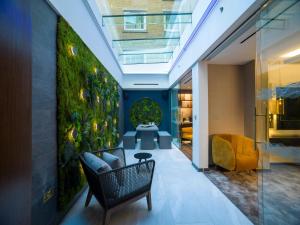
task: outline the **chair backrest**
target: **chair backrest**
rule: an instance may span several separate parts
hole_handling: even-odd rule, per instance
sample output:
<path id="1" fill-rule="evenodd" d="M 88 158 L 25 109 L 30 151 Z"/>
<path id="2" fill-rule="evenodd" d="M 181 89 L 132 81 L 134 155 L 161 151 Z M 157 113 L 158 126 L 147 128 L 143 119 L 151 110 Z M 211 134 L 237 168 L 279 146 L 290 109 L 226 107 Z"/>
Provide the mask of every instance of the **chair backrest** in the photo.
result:
<path id="1" fill-rule="evenodd" d="M 106 204 L 103 192 L 102 187 L 100 183 L 99 177 L 99 173 L 91 168 L 86 161 L 84 157 L 83 153 L 79 155 L 79 158 L 89 186 L 89 187 L 96 198 L 102 207 L 106 208 Z"/>
<path id="2" fill-rule="evenodd" d="M 214 136 L 216 136 L 220 137 L 230 142 L 232 146 L 232 147 L 236 154 L 248 154 L 248 152 L 254 150 L 255 148 L 254 144 L 254 140 L 247 137 L 241 135 L 231 134 L 218 134 Z"/>
<path id="3" fill-rule="evenodd" d="M 230 142 L 231 144 L 232 142 L 232 135 L 230 134 L 216 134 L 214 135 L 222 138 Z"/>

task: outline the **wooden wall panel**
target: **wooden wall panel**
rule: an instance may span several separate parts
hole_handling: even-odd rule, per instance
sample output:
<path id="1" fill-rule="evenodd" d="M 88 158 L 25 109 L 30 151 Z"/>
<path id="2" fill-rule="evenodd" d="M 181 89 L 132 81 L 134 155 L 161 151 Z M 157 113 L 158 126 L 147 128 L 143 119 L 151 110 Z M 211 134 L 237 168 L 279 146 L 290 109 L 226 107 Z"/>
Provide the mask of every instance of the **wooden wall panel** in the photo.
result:
<path id="1" fill-rule="evenodd" d="M 13 224 L 29 225 L 31 212 L 31 31 L 30 8 L 30 0 L 1 0 L 0 3 L 0 97 L 0 153 L 1 151 L 0 163 L 0 224 L 8 225 Z"/>

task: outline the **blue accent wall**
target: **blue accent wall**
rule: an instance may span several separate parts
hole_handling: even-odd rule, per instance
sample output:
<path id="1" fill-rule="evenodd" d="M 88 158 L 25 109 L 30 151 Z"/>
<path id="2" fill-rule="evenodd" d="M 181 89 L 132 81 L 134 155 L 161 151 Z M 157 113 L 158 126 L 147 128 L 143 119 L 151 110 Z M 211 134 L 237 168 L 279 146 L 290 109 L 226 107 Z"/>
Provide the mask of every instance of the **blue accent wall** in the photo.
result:
<path id="1" fill-rule="evenodd" d="M 169 92 L 168 90 L 158 91 L 131 91 L 127 90 L 129 91 L 123 91 L 124 116 L 124 131 L 126 132 L 135 130 L 130 121 L 130 109 L 134 102 L 143 98 L 147 97 L 158 103 L 160 105 L 162 112 L 163 115 L 161 123 L 159 126 L 159 130 L 167 131 L 170 132 L 170 103 Z"/>

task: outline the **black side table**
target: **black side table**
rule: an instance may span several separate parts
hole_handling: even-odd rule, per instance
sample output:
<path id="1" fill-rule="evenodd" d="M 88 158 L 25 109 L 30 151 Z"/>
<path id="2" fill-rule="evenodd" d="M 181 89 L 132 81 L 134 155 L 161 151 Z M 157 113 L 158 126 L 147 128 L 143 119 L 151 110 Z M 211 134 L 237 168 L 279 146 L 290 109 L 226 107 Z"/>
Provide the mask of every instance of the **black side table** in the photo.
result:
<path id="1" fill-rule="evenodd" d="M 152 154 L 148 153 L 136 153 L 135 155 L 134 153 L 134 158 L 139 159 L 139 163 L 143 162 L 142 161 L 143 159 L 146 163 L 147 161 L 148 158 L 149 160 L 152 156 Z M 146 165 L 149 172 L 150 170 L 150 169 L 148 165 L 148 163 L 147 162 Z M 137 169 L 139 173 L 140 166 L 140 164 Z"/>

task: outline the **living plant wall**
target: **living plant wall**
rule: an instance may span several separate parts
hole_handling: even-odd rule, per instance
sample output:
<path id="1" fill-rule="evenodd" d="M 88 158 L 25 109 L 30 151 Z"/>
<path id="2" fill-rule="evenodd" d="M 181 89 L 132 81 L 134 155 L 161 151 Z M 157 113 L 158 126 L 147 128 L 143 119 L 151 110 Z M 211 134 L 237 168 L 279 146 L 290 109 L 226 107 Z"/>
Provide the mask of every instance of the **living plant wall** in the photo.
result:
<path id="1" fill-rule="evenodd" d="M 130 119 L 133 126 L 133 127 L 137 127 L 140 124 L 148 124 L 149 122 L 153 122 L 157 125 L 159 125 L 161 121 L 162 117 L 162 112 L 158 103 L 154 101 L 150 98 L 145 97 L 133 103 L 133 104 L 130 111 Z"/>
<path id="2" fill-rule="evenodd" d="M 92 151 L 101 148 L 113 147 L 118 143 L 118 117 L 119 99 L 118 84 L 111 75 L 97 59 L 68 24 L 64 19 L 60 18 L 58 23 L 57 44 L 57 88 L 58 110 L 58 173 L 59 178 L 58 183 L 58 189 L 59 205 L 61 209 L 66 208 L 78 192 L 82 189 L 85 184 L 85 178 L 78 157 L 79 153 L 85 151 Z"/>

